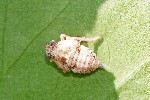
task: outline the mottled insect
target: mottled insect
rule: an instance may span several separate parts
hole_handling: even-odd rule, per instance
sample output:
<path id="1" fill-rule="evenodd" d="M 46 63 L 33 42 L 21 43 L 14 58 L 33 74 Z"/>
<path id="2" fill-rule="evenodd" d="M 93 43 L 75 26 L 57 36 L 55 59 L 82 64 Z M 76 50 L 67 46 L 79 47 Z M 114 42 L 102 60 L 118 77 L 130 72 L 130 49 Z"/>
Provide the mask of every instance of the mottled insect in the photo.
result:
<path id="1" fill-rule="evenodd" d="M 95 53 L 94 53 L 88 48 L 82 45 L 79 44 L 84 41 L 85 42 L 93 42 L 101 38 L 98 36 L 94 38 L 76 37 L 71 37 L 64 34 L 60 34 L 62 35 L 60 37 L 61 41 L 57 43 L 53 40 L 47 44 L 46 45 L 45 51 L 47 56 L 50 58 L 50 61 L 55 62 L 62 70 L 63 68 L 63 72 L 67 72 L 72 71 L 75 73 L 90 73 L 90 72 L 95 70 L 99 67 L 105 68 L 107 67 L 101 64 L 100 63 Z"/>

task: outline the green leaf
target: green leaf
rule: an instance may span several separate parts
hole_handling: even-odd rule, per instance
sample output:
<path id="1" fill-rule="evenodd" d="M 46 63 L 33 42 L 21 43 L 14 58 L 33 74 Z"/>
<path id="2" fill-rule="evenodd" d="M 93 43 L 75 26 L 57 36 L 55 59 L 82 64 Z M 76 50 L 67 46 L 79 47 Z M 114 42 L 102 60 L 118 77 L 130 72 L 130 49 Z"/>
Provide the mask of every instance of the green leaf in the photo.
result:
<path id="1" fill-rule="evenodd" d="M 137 72 L 133 78 L 121 87 L 118 89 L 118 93 L 121 95 L 119 95 L 121 99 L 126 100 L 133 98 L 133 99 L 142 100 L 148 100 L 150 96 L 149 97 L 150 93 L 150 66 L 149 68 L 150 64 L 146 63 L 139 72 Z"/>
<path id="2" fill-rule="evenodd" d="M 150 94 L 149 90 L 149 75 L 150 53 L 150 4 L 149 0 L 107 0 L 109 1 L 101 0 L 10 0 L 1 0 L 0 3 L 0 54 L 0 99 L 3 100 L 48 100 L 66 100 L 70 99 L 76 100 L 80 99 L 85 100 L 105 100 L 109 99 L 113 100 L 124 99 L 148 99 Z M 100 69 L 90 74 L 84 75 L 80 75 L 72 73 L 63 73 L 62 70 L 58 69 L 56 64 L 49 62 L 49 59 L 45 55 L 44 48 L 46 43 L 52 40 L 59 41 L 59 36 L 63 33 L 73 36 L 80 36 L 93 37 L 97 35 L 102 35 L 104 40 L 93 43 L 88 43 L 89 47 L 95 51 L 101 62 L 109 66 L 110 70 L 104 70 Z"/>

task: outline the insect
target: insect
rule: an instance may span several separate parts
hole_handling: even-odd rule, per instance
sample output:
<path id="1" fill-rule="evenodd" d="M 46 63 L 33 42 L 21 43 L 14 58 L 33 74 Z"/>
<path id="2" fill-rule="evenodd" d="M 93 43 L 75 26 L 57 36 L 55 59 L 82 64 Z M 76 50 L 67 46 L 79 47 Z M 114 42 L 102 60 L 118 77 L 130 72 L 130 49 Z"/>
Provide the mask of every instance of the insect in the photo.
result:
<path id="1" fill-rule="evenodd" d="M 58 42 L 58 43 L 53 40 L 47 44 L 46 45 L 45 50 L 46 54 L 50 59 L 51 62 L 55 62 L 58 66 L 59 68 L 63 69 L 63 72 L 67 72 L 72 71 L 75 73 L 89 73 L 95 70 L 100 67 L 105 68 L 107 68 L 108 67 L 104 65 L 99 62 L 98 58 L 97 58 L 95 53 L 93 52 L 88 48 L 80 44 L 82 42 L 92 42 L 96 41 L 102 37 L 100 36 L 94 37 L 94 38 L 76 37 L 71 37 L 67 35 L 63 34 L 61 34 L 60 37 L 61 41 Z"/>

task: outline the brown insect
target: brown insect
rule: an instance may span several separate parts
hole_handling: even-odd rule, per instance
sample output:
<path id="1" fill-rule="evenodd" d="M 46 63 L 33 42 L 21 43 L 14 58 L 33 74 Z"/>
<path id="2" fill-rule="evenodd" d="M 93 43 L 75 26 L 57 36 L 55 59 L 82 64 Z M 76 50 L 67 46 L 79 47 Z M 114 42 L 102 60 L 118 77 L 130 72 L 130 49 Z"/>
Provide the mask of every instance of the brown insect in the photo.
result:
<path id="1" fill-rule="evenodd" d="M 90 72 L 95 70 L 100 67 L 105 68 L 107 68 L 108 67 L 104 65 L 99 62 L 98 58 L 97 58 L 95 53 L 93 52 L 88 48 L 82 45 L 79 44 L 84 41 L 85 42 L 93 42 L 101 38 L 102 37 L 98 36 L 94 38 L 76 37 L 71 37 L 61 33 L 60 38 L 62 40 L 57 43 L 53 40 L 47 44 L 46 45 L 45 51 L 47 56 L 50 57 L 50 61 L 55 62 L 62 70 L 63 68 L 63 72 L 67 72 L 72 71 L 75 73 L 90 73 Z"/>

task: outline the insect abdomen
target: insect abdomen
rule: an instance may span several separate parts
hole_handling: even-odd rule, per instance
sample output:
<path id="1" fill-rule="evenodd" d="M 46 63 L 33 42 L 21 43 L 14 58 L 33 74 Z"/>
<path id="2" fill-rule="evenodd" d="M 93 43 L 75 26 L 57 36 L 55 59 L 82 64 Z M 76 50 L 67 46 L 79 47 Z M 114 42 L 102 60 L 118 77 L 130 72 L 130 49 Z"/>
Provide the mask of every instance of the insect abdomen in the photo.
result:
<path id="1" fill-rule="evenodd" d="M 57 63 L 59 67 L 63 69 L 64 72 L 67 72 L 71 70 L 75 73 L 90 73 L 92 71 L 97 70 L 95 69 L 99 67 L 99 60 L 97 58 L 95 53 L 94 53 L 88 48 L 84 46 L 79 44 L 77 41 L 65 40 L 66 41 L 62 41 L 57 44 L 57 49 L 55 49 L 53 53 L 55 56 L 56 57 L 52 60 Z M 68 45 L 63 45 L 65 44 L 64 42 L 71 43 Z"/>
<path id="2" fill-rule="evenodd" d="M 86 47 L 82 45 L 81 44 L 80 48 L 77 49 L 73 59 L 70 60 L 71 65 L 69 66 L 71 66 L 71 70 L 75 73 L 90 73 L 92 71 L 97 70 L 95 69 L 99 67 L 99 62 L 97 58 L 96 57 L 95 53 L 91 52 L 91 50 L 90 50 Z"/>

